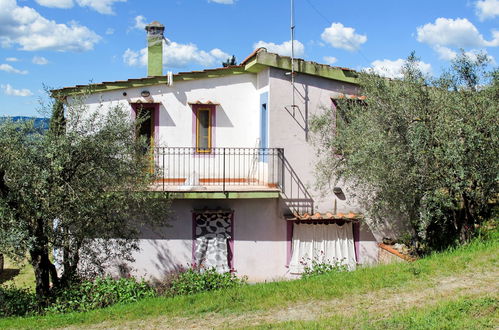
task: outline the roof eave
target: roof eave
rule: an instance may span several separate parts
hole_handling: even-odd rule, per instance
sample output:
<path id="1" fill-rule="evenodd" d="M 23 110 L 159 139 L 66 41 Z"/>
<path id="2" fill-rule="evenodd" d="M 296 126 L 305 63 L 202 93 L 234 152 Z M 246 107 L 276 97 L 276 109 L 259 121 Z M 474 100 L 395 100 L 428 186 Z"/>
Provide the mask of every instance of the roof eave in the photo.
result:
<path id="1" fill-rule="evenodd" d="M 307 74 L 340 81 L 353 84 L 357 84 L 357 73 L 353 70 L 345 68 L 335 67 L 310 61 L 306 61 L 302 59 L 295 59 L 295 72 L 300 73 Z M 282 56 L 264 51 L 259 51 L 254 53 L 252 57 L 247 58 L 243 63 L 246 71 L 257 73 L 267 67 L 272 67 L 291 71 L 291 65 L 292 61 L 291 57 Z"/>
<path id="2" fill-rule="evenodd" d="M 110 82 L 105 82 L 94 84 L 82 85 L 78 85 L 71 87 L 67 87 L 59 89 L 50 90 L 52 97 L 61 96 L 70 96 L 104 92 L 122 89 L 145 87 L 154 85 L 167 84 L 168 80 L 167 76 L 152 76 L 154 77 L 139 78 Z M 207 78 L 213 78 L 247 73 L 243 66 L 231 66 L 226 68 L 210 69 L 201 71 L 181 72 L 173 75 L 173 81 L 176 82 Z"/>

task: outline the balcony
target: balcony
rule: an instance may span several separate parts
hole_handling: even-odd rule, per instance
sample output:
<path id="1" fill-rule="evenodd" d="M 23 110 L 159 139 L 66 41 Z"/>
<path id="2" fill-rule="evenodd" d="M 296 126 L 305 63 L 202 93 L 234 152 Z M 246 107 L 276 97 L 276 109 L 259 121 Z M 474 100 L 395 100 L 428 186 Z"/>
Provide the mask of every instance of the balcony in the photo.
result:
<path id="1" fill-rule="evenodd" d="M 242 193 L 259 192 L 261 196 L 281 196 L 292 213 L 313 212 L 313 200 L 305 187 L 284 156 L 284 149 L 278 148 L 212 148 L 200 150 L 193 147 L 155 147 L 154 152 L 154 157 L 158 179 L 153 186 L 153 190 L 175 193 L 184 193 L 188 192 L 201 193 L 206 192 L 222 194 L 227 196 L 231 193 Z"/>

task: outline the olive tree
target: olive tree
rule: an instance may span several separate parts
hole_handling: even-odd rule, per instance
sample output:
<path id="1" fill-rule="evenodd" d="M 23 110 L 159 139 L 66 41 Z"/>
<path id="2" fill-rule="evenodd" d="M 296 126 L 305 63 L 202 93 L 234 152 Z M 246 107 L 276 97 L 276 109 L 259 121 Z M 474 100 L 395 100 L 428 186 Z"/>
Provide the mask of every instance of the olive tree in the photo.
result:
<path id="1" fill-rule="evenodd" d="M 362 203 L 370 218 L 381 222 L 396 214 L 409 225 L 414 245 L 422 252 L 469 240 L 477 228 L 487 216 L 497 195 L 499 138 L 499 77 L 497 69 L 490 69 L 486 56 L 480 55 L 472 59 L 461 53 L 453 62 L 450 68 L 437 78 L 426 77 L 418 68 L 416 56 L 411 55 L 404 66 L 402 79 L 391 80 L 371 73 L 359 73 L 359 82 L 364 101 L 341 99 L 335 109 L 325 109 L 324 113 L 314 118 L 312 125 L 321 160 L 317 168 L 318 177 L 324 189 L 332 180 L 346 180 L 352 185 L 351 193 Z"/>
<path id="2" fill-rule="evenodd" d="M 136 137 L 135 123 L 130 120 L 130 112 L 117 107 L 90 112 L 78 101 L 64 107 L 61 100 L 55 100 L 50 129 L 45 131 L 35 127 L 32 122 L 20 122 L 4 121 L 0 126 L 0 251 L 13 258 L 28 258 L 34 269 L 37 296 L 42 303 L 50 296 L 51 288 L 64 285 L 82 269 L 83 261 L 97 272 L 103 271 L 106 262 L 118 259 L 131 260 L 131 252 L 137 249 L 137 238 L 142 225 L 164 225 L 168 211 L 168 201 L 148 191 L 154 176 L 154 171 L 150 171 L 151 157 L 143 154 L 145 140 Z M 52 253 L 58 251 L 62 270 L 56 269 Z"/>

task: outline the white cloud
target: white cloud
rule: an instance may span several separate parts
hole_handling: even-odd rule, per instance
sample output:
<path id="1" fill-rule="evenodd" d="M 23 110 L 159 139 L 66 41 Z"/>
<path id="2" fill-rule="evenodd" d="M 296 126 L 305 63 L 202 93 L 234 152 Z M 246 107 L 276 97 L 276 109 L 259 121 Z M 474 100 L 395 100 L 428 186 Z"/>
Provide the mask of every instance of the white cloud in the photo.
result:
<path id="1" fill-rule="evenodd" d="M 487 19 L 492 19 L 499 15 L 499 0 L 483 0 L 475 2 L 475 12 L 481 21 L 483 21 Z"/>
<path id="2" fill-rule="evenodd" d="M 125 2 L 128 0 L 75 0 L 80 7 L 88 7 L 96 11 L 101 14 L 115 15 L 114 11 L 112 7 L 115 2 Z M 74 4 L 73 0 L 35 0 L 39 5 L 47 7 L 64 9 L 73 8 Z"/>
<path id="3" fill-rule="evenodd" d="M 208 2 L 212 2 L 220 4 L 234 4 L 235 2 L 235 0 L 208 0 Z"/>
<path id="4" fill-rule="evenodd" d="M 146 25 L 147 25 L 146 19 L 144 16 L 140 15 L 139 15 L 134 18 L 135 21 L 135 25 L 132 27 L 135 29 L 144 30 Z"/>
<path id="5" fill-rule="evenodd" d="M 283 56 L 291 56 L 291 41 L 286 41 L 280 44 L 276 44 L 271 42 L 259 41 L 253 45 L 254 50 L 255 49 L 262 47 L 266 48 L 269 52 L 276 53 Z M 300 41 L 296 40 L 294 42 L 294 55 L 297 57 L 303 56 L 305 49 L 304 45 Z"/>
<path id="6" fill-rule="evenodd" d="M 39 5 L 52 8 L 56 8 L 65 9 L 72 8 L 74 4 L 73 5 L 73 0 L 35 0 Z"/>
<path id="7" fill-rule="evenodd" d="M 221 67 L 221 62 L 225 61 L 230 55 L 217 48 L 207 51 L 201 50 L 194 44 L 181 44 L 174 42 L 167 45 L 163 42 L 163 62 L 166 67 L 175 68 L 180 68 L 185 67 L 190 64 L 198 64 L 204 66 L 212 66 L 216 64 Z M 124 63 L 130 66 L 147 66 L 147 48 L 144 48 L 138 51 L 135 51 L 131 49 L 126 50 L 123 55 L 123 59 Z"/>
<path id="8" fill-rule="evenodd" d="M 18 62 L 19 60 L 18 58 L 14 57 L 9 57 L 4 59 L 7 61 L 10 62 Z"/>
<path id="9" fill-rule="evenodd" d="M 336 57 L 328 56 L 324 56 L 323 59 L 327 64 L 331 65 L 337 62 L 337 58 Z"/>
<path id="10" fill-rule="evenodd" d="M 79 6 L 84 7 L 89 7 L 94 10 L 101 14 L 106 14 L 113 15 L 115 14 L 112 7 L 115 2 L 125 2 L 128 0 L 76 0 Z"/>
<path id="11" fill-rule="evenodd" d="M 8 64 L 0 64 L 0 70 L 3 71 L 10 73 L 23 74 L 23 75 L 28 73 L 28 71 L 24 70 L 20 70 L 15 68 L 12 66 Z"/>
<path id="12" fill-rule="evenodd" d="M 496 63 L 495 58 L 491 55 L 489 55 L 485 50 L 481 50 L 473 49 L 472 50 L 465 52 L 465 55 L 471 59 L 474 60 L 476 60 L 478 55 L 481 54 L 485 55 L 491 65 L 496 65 Z"/>
<path id="13" fill-rule="evenodd" d="M 385 59 L 383 60 L 377 60 L 371 63 L 371 67 L 363 69 L 365 70 L 388 78 L 397 79 L 403 78 L 403 67 L 406 61 L 403 59 L 391 60 Z M 417 64 L 419 68 L 424 74 L 429 75 L 432 73 L 432 68 L 430 64 L 420 61 Z"/>
<path id="14" fill-rule="evenodd" d="M 147 49 L 145 48 L 137 52 L 133 50 L 129 49 L 126 50 L 123 55 L 123 62 L 129 66 L 143 66 L 147 65 Z"/>
<path id="15" fill-rule="evenodd" d="M 435 46 L 434 48 L 437 52 L 439 55 L 440 59 L 446 60 L 449 61 L 453 60 L 457 57 L 458 53 L 458 52 L 446 47 L 440 46 Z M 486 50 L 482 49 L 471 49 L 470 51 L 466 51 L 464 54 L 468 57 L 473 60 L 477 59 L 478 54 L 484 54 L 488 59 L 492 65 L 496 65 L 495 59 L 494 57 L 488 54 L 487 54 Z"/>
<path id="16" fill-rule="evenodd" d="M 417 41 L 428 44 L 432 46 L 450 46 L 466 48 L 475 47 L 490 47 L 499 46 L 499 31 L 493 31 L 493 40 L 487 41 L 473 24 L 465 18 L 463 19 L 459 18 L 455 19 L 437 18 L 434 23 L 429 23 L 417 28 Z"/>
<path id="17" fill-rule="evenodd" d="M 39 56 L 34 56 L 32 60 L 32 63 L 39 65 L 45 65 L 49 63 L 49 62 L 45 57 Z"/>
<path id="18" fill-rule="evenodd" d="M 17 89 L 13 88 L 10 84 L 3 85 L 3 83 L 0 87 L 4 90 L 4 94 L 14 96 L 20 96 L 24 97 L 33 95 L 33 93 L 28 89 Z"/>
<path id="19" fill-rule="evenodd" d="M 335 48 L 344 49 L 350 51 L 355 51 L 359 49 L 367 40 L 367 36 L 365 35 L 356 34 L 354 28 L 349 27 L 345 27 L 340 23 L 332 23 L 331 27 L 326 28 L 321 35 L 322 40 L 326 42 Z"/>
<path id="20" fill-rule="evenodd" d="M 434 49 L 438 54 L 440 59 L 449 61 L 454 59 L 457 55 L 457 52 L 453 50 L 450 48 L 443 46 L 437 45 L 433 47 Z"/>
<path id="21" fill-rule="evenodd" d="M 22 7 L 18 6 L 15 0 L 0 0 L 0 45 L 3 47 L 8 47 L 15 44 L 19 45 L 21 50 L 29 51 L 44 50 L 67 51 L 85 51 L 93 49 L 94 45 L 102 38 L 86 27 L 82 26 L 75 22 L 70 22 L 69 25 L 57 23 L 53 20 L 49 20 L 40 15 L 37 11 L 32 8 L 25 6 Z"/>
<path id="22" fill-rule="evenodd" d="M 114 34 L 115 30 L 112 28 L 107 28 L 105 32 L 106 35 L 110 35 Z"/>

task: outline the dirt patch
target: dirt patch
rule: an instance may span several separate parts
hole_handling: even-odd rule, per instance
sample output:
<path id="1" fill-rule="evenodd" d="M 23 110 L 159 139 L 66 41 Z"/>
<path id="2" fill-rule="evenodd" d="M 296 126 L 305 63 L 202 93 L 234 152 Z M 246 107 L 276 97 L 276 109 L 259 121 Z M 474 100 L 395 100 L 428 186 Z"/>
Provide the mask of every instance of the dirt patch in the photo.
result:
<path id="1" fill-rule="evenodd" d="M 266 311 L 258 311 L 241 314 L 225 316 L 215 313 L 190 318 L 182 317 L 171 318 L 163 317 L 157 317 L 143 320 L 131 321 L 121 325 L 116 325 L 109 322 L 93 325 L 92 328 L 106 328 L 120 329 L 127 328 L 154 329 L 158 328 L 165 329 L 194 329 L 235 328 L 243 326 L 253 326 L 270 323 L 275 323 L 287 321 L 309 321 L 335 315 L 352 316 L 352 312 L 360 312 L 385 316 L 417 306 L 430 306 L 443 299 L 448 300 L 455 299 L 461 296 L 479 296 L 499 292 L 499 269 L 496 267 L 491 270 L 480 272 L 466 273 L 433 279 L 421 290 L 421 284 L 416 281 L 411 285 L 400 288 L 389 288 L 377 290 L 366 294 L 356 294 L 338 299 L 316 300 L 301 303 L 297 303 L 278 309 L 273 309 Z"/>

